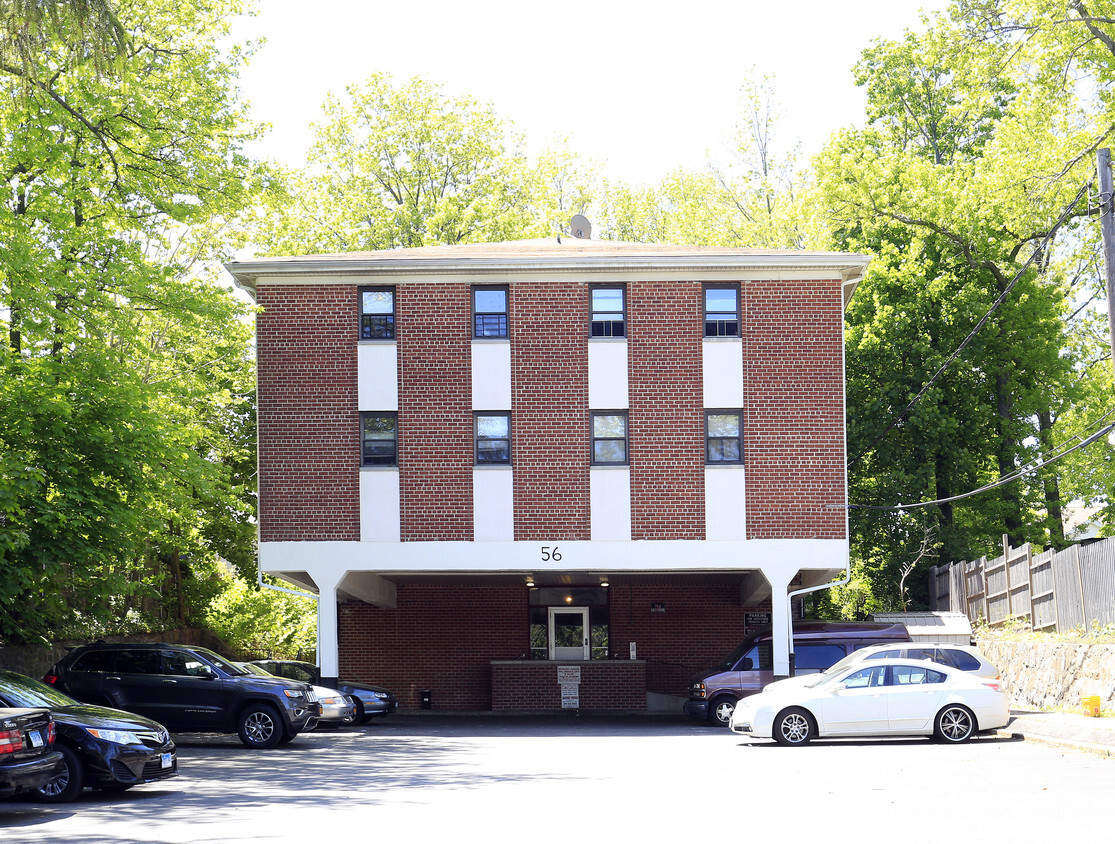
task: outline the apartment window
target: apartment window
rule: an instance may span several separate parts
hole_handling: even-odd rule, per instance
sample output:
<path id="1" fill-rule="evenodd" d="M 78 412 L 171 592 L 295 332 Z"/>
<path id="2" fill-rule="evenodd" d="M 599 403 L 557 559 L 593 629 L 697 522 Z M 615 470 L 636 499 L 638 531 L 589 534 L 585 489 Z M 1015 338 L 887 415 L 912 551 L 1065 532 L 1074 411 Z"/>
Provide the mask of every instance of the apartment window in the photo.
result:
<path id="1" fill-rule="evenodd" d="M 704 337 L 735 337 L 740 335 L 739 295 L 739 285 L 709 285 L 704 288 Z"/>
<path id="2" fill-rule="evenodd" d="M 360 288 L 360 340 L 395 340 L 395 293 L 393 288 L 384 287 L 382 288 Z"/>
<path id="3" fill-rule="evenodd" d="M 510 413 L 476 413 L 475 418 L 475 436 L 476 464 L 481 465 L 491 465 L 510 464 Z"/>
<path id="4" fill-rule="evenodd" d="M 592 412 L 592 463 L 598 465 L 622 465 L 628 463 L 627 439 L 628 417 L 625 411 Z"/>
<path id="5" fill-rule="evenodd" d="M 613 286 L 611 287 L 594 287 L 590 288 L 591 304 L 591 314 L 590 337 L 625 337 L 625 290 L 623 286 Z"/>
<path id="6" fill-rule="evenodd" d="M 742 463 L 742 443 L 741 439 L 742 419 L 742 412 L 731 410 L 706 411 L 706 462 L 710 464 Z"/>
<path id="7" fill-rule="evenodd" d="M 472 291 L 474 338 L 508 338 L 508 287 L 474 287 Z"/>
<path id="8" fill-rule="evenodd" d="M 362 433 L 362 466 L 397 466 L 397 413 L 361 413 Z"/>

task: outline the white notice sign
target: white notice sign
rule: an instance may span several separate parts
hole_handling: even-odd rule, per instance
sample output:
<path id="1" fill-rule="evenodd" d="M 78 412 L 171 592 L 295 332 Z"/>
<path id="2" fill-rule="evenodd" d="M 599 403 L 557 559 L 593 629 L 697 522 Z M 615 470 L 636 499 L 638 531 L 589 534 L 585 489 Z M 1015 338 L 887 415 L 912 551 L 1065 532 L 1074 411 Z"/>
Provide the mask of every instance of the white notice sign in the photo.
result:
<path id="1" fill-rule="evenodd" d="M 580 666 L 557 666 L 557 679 L 559 683 L 563 685 L 571 684 L 575 685 L 581 683 L 581 670 Z"/>
<path id="2" fill-rule="evenodd" d="M 579 684 L 562 684 L 561 689 L 561 697 L 562 709 L 579 709 Z"/>

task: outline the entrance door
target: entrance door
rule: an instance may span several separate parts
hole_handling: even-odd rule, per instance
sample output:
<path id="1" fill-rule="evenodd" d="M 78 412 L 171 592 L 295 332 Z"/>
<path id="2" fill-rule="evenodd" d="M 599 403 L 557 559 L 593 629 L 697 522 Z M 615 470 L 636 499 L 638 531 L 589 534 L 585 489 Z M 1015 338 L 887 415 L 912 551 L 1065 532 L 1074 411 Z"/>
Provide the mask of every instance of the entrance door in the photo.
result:
<path id="1" fill-rule="evenodd" d="M 549 608 L 549 628 L 550 660 L 588 660 L 590 656 L 589 641 L 589 607 L 575 607 L 573 608 Z"/>

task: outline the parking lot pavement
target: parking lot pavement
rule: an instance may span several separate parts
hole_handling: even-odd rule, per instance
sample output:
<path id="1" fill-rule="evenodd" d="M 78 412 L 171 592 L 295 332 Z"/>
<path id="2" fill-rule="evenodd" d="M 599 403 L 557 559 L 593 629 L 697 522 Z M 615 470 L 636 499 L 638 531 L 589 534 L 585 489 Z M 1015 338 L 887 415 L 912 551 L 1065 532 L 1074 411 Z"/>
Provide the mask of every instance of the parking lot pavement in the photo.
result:
<path id="1" fill-rule="evenodd" d="M 947 842 L 958 829 L 995 829 L 995 837 L 1025 841 L 1090 839 L 1096 830 L 1115 827 L 1115 801 L 1110 800 L 1115 761 L 1003 736 L 983 737 L 958 747 L 918 739 L 817 741 L 799 749 L 753 742 L 680 716 L 660 717 L 438 715 L 395 715 L 360 727 L 314 731 L 281 748 L 257 752 L 242 747 L 235 736 L 177 735 L 181 776 L 116 795 L 88 791 L 75 803 L 54 807 L 19 801 L 0 801 L 0 840 L 7 844 L 232 844 L 236 842 L 301 842 L 329 837 L 496 843 L 524 839 L 541 844 L 618 831 L 622 840 L 689 840 L 732 824 L 738 838 L 782 824 L 803 837 L 811 829 L 836 842 L 862 839 L 863 829 L 901 831 L 903 844 Z"/>

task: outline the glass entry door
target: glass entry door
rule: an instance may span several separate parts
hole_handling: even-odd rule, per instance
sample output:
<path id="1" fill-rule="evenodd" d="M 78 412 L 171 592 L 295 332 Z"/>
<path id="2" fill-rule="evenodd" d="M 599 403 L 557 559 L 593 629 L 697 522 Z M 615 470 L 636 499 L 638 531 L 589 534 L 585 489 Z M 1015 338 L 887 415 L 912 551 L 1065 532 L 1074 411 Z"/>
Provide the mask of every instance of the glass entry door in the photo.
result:
<path id="1" fill-rule="evenodd" d="M 551 660 L 588 660 L 590 656 L 589 629 L 589 607 L 576 607 L 572 608 L 549 608 L 549 639 Z"/>

